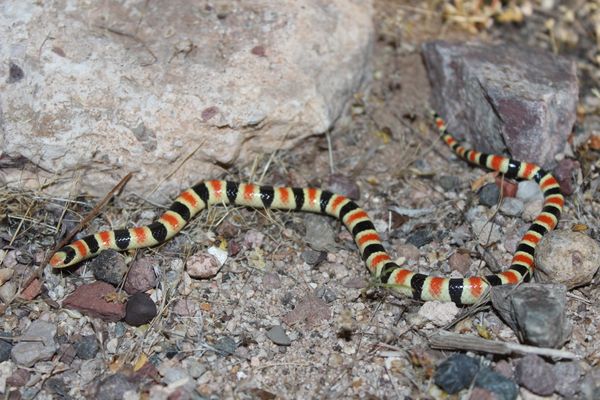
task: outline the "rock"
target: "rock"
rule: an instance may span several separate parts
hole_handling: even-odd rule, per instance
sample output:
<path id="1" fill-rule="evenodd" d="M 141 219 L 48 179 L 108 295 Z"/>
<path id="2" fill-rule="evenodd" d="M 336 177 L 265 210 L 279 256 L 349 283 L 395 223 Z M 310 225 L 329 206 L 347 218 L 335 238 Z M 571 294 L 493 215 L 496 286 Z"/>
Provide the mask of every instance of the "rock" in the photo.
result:
<path id="1" fill-rule="evenodd" d="M 516 197 L 526 203 L 537 200 L 542 201 L 544 200 L 543 193 L 540 187 L 535 181 L 525 180 L 518 183 L 518 187 Z"/>
<path id="2" fill-rule="evenodd" d="M 455 191 L 459 188 L 461 187 L 461 182 L 459 177 L 455 176 L 442 175 L 441 177 L 440 175 L 438 182 L 443 189 L 448 192 L 451 191 Z"/>
<path id="3" fill-rule="evenodd" d="M 1 286 L 6 282 L 9 280 L 10 280 L 14 273 L 14 269 L 12 268 L 0 268 L 0 286 Z"/>
<path id="4" fill-rule="evenodd" d="M 468 252 L 456 251 L 449 257 L 448 262 L 450 269 L 454 271 L 458 271 L 464 275 L 466 275 L 469 271 L 472 259 Z"/>
<path id="5" fill-rule="evenodd" d="M 496 184 L 501 190 L 502 195 L 505 199 L 508 198 L 515 198 L 518 188 L 518 183 L 515 182 L 502 177 L 503 176 L 497 176 L 495 179 Z"/>
<path id="6" fill-rule="evenodd" d="M 509 400 L 516 400 L 519 392 L 518 387 L 513 381 L 498 373 L 488 368 L 482 368 L 476 376 L 474 385 L 479 388 L 483 389 L 494 394 L 496 399 Z"/>
<path id="7" fill-rule="evenodd" d="M 274 326 L 266 332 L 266 336 L 274 343 L 281 346 L 287 346 L 291 345 L 291 340 L 286 333 L 284 329 L 279 325 Z"/>
<path id="8" fill-rule="evenodd" d="M 276 289 L 281 288 L 282 284 L 281 285 L 281 280 L 278 274 L 277 273 L 269 272 L 265 272 L 267 273 L 263 274 L 262 281 L 263 285 L 266 290 Z"/>
<path id="9" fill-rule="evenodd" d="M 223 355 L 229 355 L 234 354 L 239 344 L 232 338 L 228 336 L 224 336 L 217 341 L 213 346 L 217 351 Z"/>
<path id="10" fill-rule="evenodd" d="M 543 237 L 535 251 L 535 275 L 537 280 L 541 282 L 549 282 L 562 283 L 569 289 L 590 283 L 600 266 L 600 246 L 598 242 L 581 232 L 560 230 L 550 232 Z"/>
<path id="11" fill-rule="evenodd" d="M 360 200 L 360 188 L 357 184 L 355 180 L 347 176 L 339 174 L 333 174 L 329 176 L 327 184 L 325 188 L 331 192 L 345 196 L 353 200 Z"/>
<path id="12" fill-rule="evenodd" d="M 546 363 L 542 358 L 536 355 L 528 355 L 519 360 L 516 366 L 515 377 L 518 383 L 534 393 L 543 396 L 549 396 L 554 392 L 555 388 L 556 376 L 554 375 L 554 371 L 551 365 Z"/>
<path id="13" fill-rule="evenodd" d="M 118 295 L 114 287 L 107 283 L 98 281 L 91 284 L 84 284 L 79 287 L 63 301 L 63 307 L 77 310 L 82 312 L 83 314 L 114 322 L 121 320 L 125 315 L 125 305 L 119 301 Z"/>
<path id="14" fill-rule="evenodd" d="M 521 341 L 541 347 L 559 347 L 569 338 L 571 327 L 565 315 L 566 289 L 564 285 L 551 284 L 523 283 L 517 286 L 511 285 L 492 286 L 491 293 L 492 303 L 494 307 L 504 320 L 515 332 Z"/>
<path id="15" fill-rule="evenodd" d="M 520 216 L 524 209 L 524 205 L 523 201 L 517 198 L 512 198 L 504 198 L 500 205 L 499 209 L 503 214 L 508 216 L 515 217 Z"/>
<path id="16" fill-rule="evenodd" d="M 216 258 L 209 254 L 204 252 L 199 252 L 187 258 L 186 265 L 186 270 L 189 275 L 194 278 L 205 279 L 214 277 L 218 273 L 221 268 L 221 266 Z"/>
<path id="17" fill-rule="evenodd" d="M 327 258 L 327 253 L 323 251 L 316 251 L 311 249 L 307 249 L 301 253 L 301 257 L 308 265 L 315 266 L 319 264 Z"/>
<path id="18" fill-rule="evenodd" d="M 543 207 L 543 200 L 534 200 L 525 204 L 522 214 L 522 219 L 525 221 L 530 222 L 534 221 L 541 212 Z"/>
<path id="19" fill-rule="evenodd" d="M 6 383 L 8 386 L 17 387 L 23 387 L 29 380 L 31 376 L 31 373 L 25 369 L 20 368 L 15 371 L 11 376 L 7 378 Z"/>
<path id="20" fill-rule="evenodd" d="M 197 301 L 186 299 L 178 299 L 175 303 L 172 310 L 176 315 L 187 317 L 191 317 L 195 316 L 198 311 L 199 313 L 199 306 Z"/>
<path id="21" fill-rule="evenodd" d="M 418 248 L 414 244 L 408 243 L 398 243 L 395 247 L 396 253 L 399 258 L 404 258 L 406 261 L 415 263 L 419 261 L 420 256 L 420 252 Z"/>
<path id="22" fill-rule="evenodd" d="M 216 227 L 215 232 L 220 236 L 226 239 L 231 239 L 237 237 L 240 233 L 240 228 L 232 223 L 227 219 L 222 222 Z"/>
<path id="23" fill-rule="evenodd" d="M 494 183 L 489 183 L 491 184 L 484 185 L 479 192 L 479 203 L 485 206 L 490 207 L 498 204 L 500 196 L 500 188 Z"/>
<path id="24" fill-rule="evenodd" d="M 330 219 L 320 215 L 310 214 L 306 214 L 303 218 L 306 229 L 304 239 L 311 248 L 316 251 L 320 251 L 331 252 L 337 250 L 337 245 L 335 241 L 336 233 L 333 228 Z"/>
<path id="25" fill-rule="evenodd" d="M 86 360 L 93 359 L 96 355 L 99 349 L 98 341 L 95 335 L 86 335 L 81 337 L 81 339 L 77 341 L 76 346 L 76 355 L 81 359 Z"/>
<path id="26" fill-rule="evenodd" d="M 11 351 L 13 346 L 11 342 L 8 340 L 4 339 L 0 339 L 0 363 L 7 361 L 10 357 Z M 10 334 L 6 332 L 0 332 L 0 336 L 4 336 L 5 337 L 10 336 Z"/>
<path id="27" fill-rule="evenodd" d="M 125 257 L 119 252 L 112 250 L 105 250 L 92 259 L 90 266 L 95 278 L 100 281 L 106 282 L 111 284 L 114 286 L 119 286 L 128 270 L 127 264 L 125 262 Z"/>
<path id="28" fill-rule="evenodd" d="M 471 222 L 471 227 L 473 232 L 477 237 L 478 243 L 484 246 L 492 243 L 499 242 L 502 237 L 499 226 L 495 223 L 484 218 L 480 218 L 475 220 Z"/>
<path id="29" fill-rule="evenodd" d="M 126 376 L 120 373 L 116 373 L 105 378 L 99 381 L 98 382 L 95 389 L 95 395 L 94 399 L 103 400 L 122 399 L 127 391 L 136 391 L 136 385 L 128 380 Z"/>
<path id="30" fill-rule="evenodd" d="M 3 284 L 0 288 L 0 299 L 3 303 L 7 304 L 11 302 L 14 298 L 16 295 L 17 289 L 17 285 L 16 283 L 12 281 L 8 281 Z"/>
<path id="31" fill-rule="evenodd" d="M 581 386 L 581 391 L 583 394 L 585 400 L 596 400 L 600 398 L 600 367 L 596 366 L 596 367 L 589 371 L 586 375 Z"/>
<path id="32" fill-rule="evenodd" d="M 441 327 L 446 325 L 453 321 L 458 314 L 460 310 L 455 303 L 451 302 L 427 301 L 421 307 L 418 312 L 418 314 L 431 322 L 436 326 Z"/>
<path id="33" fill-rule="evenodd" d="M 327 287 L 322 286 L 317 289 L 315 294 L 327 303 L 331 303 L 337 299 L 337 296 L 335 291 Z"/>
<path id="34" fill-rule="evenodd" d="M 419 248 L 433 241 L 432 227 L 428 225 L 423 227 L 418 228 L 412 231 L 406 240 L 406 244 L 411 244 L 418 248 Z"/>
<path id="35" fill-rule="evenodd" d="M 363 81 L 371 56 L 374 35 L 372 1 L 331 0 L 324 8 L 322 0 L 224 3 L 225 11 L 180 0 L 161 5 L 136 3 L 93 5 L 82 0 L 70 4 L 32 3 L 19 7 L 7 7 L 0 15 L 0 37 L 11 45 L 0 48 L 0 60 L 12 60 L 15 79 L 1 80 L 4 139 L 0 151 L 6 159 L 26 159 L 51 175 L 97 165 L 89 179 L 84 180 L 78 190 L 98 196 L 108 192 L 121 177 L 113 171 L 136 171 L 136 178 L 130 181 L 125 190 L 132 193 L 145 193 L 154 182 L 201 144 L 199 155 L 187 159 L 185 166 L 169 174 L 154 197 L 167 196 L 202 179 L 219 175 L 222 165 L 240 165 L 260 154 L 291 147 L 309 136 L 327 131 L 338 118 Z M 48 32 L 61 32 L 54 43 L 38 46 L 47 38 L 40 25 Z M 53 186 L 57 192 L 66 193 L 69 184 Z"/>
<path id="36" fill-rule="evenodd" d="M 150 322 L 157 314 L 157 307 L 148 294 L 142 292 L 138 292 L 131 296 L 127 302 L 126 309 L 125 322 L 132 326 L 140 326 Z"/>
<path id="37" fill-rule="evenodd" d="M 42 291 L 43 285 L 41 279 L 36 278 L 31 280 L 27 286 L 23 289 L 19 295 L 20 298 L 30 301 L 36 298 Z"/>
<path id="38" fill-rule="evenodd" d="M 563 151 L 566 141 L 575 121 L 578 90 L 575 63 L 565 58 L 534 49 L 505 44 L 495 45 L 475 43 L 451 43 L 440 41 L 433 41 L 422 45 L 422 53 L 433 89 L 433 105 L 447 121 L 449 130 L 461 138 L 466 137 L 473 147 L 487 153 L 502 154 L 506 147 L 514 159 L 530 161 L 547 168 L 555 164 L 555 155 Z"/>
<path id="39" fill-rule="evenodd" d="M 469 387 L 474 380 L 480 368 L 480 361 L 462 354 L 454 354 L 442 362 L 437 368 L 434 377 L 434 383 L 447 393 L 452 394 L 458 393 L 461 390 Z"/>
<path id="40" fill-rule="evenodd" d="M 1 363 L 0 364 L 0 393 L 5 394 L 6 392 L 6 380 L 13 374 L 16 369 L 16 365 L 14 363 L 10 362 L 3 362 Z"/>
<path id="41" fill-rule="evenodd" d="M 158 283 L 156 274 L 153 268 L 158 265 L 158 260 L 152 257 L 143 257 L 132 262 L 123 287 L 128 294 L 132 294 L 140 292 L 144 292 L 155 287 Z"/>
<path id="42" fill-rule="evenodd" d="M 581 175 L 581 167 L 579 162 L 575 160 L 567 158 L 565 158 L 558 162 L 557 166 L 554 168 L 553 173 L 554 177 L 558 180 L 560 187 L 562 193 L 568 196 L 574 193 L 578 183 L 576 178 Z"/>
<path id="43" fill-rule="evenodd" d="M 228 251 L 216 246 L 212 246 L 207 249 L 207 253 L 213 256 L 217 261 L 221 267 L 224 265 L 228 257 Z"/>
<path id="44" fill-rule="evenodd" d="M 243 243 L 246 248 L 251 249 L 255 249 L 261 247 L 265 237 L 264 233 L 253 229 L 250 229 L 244 234 Z"/>
<path id="45" fill-rule="evenodd" d="M 38 362 L 51 359 L 54 354 L 58 349 L 58 345 L 55 340 L 55 337 L 57 329 L 55 325 L 49 322 L 40 320 L 36 320 L 26 329 L 21 336 L 20 341 L 14 345 L 11 352 L 11 356 L 14 362 L 19 365 L 25 367 L 31 367 Z"/>
<path id="46" fill-rule="evenodd" d="M 300 322 L 305 322 L 308 327 L 315 326 L 318 322 L 331 319 L 331 312 L 330 308 L 324 300 L 318 297 L 313 294 L 309 294 L 300 300 L 294 309 L 288 313 L 283 317 L 283 321 L 288 325 L 291 326 Z"/>
<path id="47" fill-rule="evenodd" d="M 555 386 L 555 391 L 566 398 L 573 398 L 579 390 L 580 382 L 584 372 L 577 362 L 558 362 L 553 366 L 554 376 L 556 377 Z"/>

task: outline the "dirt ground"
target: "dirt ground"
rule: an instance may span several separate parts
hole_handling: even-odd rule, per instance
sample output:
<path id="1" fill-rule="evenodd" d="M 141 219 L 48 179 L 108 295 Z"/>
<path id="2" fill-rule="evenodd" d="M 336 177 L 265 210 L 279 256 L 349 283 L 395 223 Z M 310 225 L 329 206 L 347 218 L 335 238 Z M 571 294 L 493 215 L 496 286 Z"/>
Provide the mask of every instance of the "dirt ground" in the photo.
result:
<path id="1" fill-rule="evenodd" d="M 321 216 L 323 223 L 301 213 L 255 211 L 241 208 L 215 208 L 195 219 L 183 234 L 161 247 L 137 251 L 136 257 L 149 256 L 161 261 L 160 284 L 156 294 L 163 306 L 152 324 L 137 328 L 118 322 L 106 322 L 61 310 L 52 298 L 56 293 L 65 296 L 83 282 L 94 280 L 84 267 L 61 275 L 46 271 L 43 276 L 51 280 L 52 293 L 3 306 L 0 322 L 4 332 L 20 332 L 25 320 L 44 318 L 56 323 L 60 340 L 67 344 L 74 333 L 97 335 L 103 348 L 93 360 L 53 361 L 28 371 L 38 378 L 13 398 L 83 398 L 96 389 L 94 383 L 116 372 L 131 377 L 143 353 L 160 373 L 154 380 L 149 376 L 137 379 L 137 390 L 157 396 L 170 367 L 193 379 L 193 398 L 425 398 L 442 396 L 433 388 L 432 377 L 436 365 L 452 353 L 432 350 L 427 337 L 440 328 L 418 322 L 416 315 L 422 303 L 394 296 L 370 283 L 351 236 L 337 222 Z M 469 185 L 486 171 L 468 166 L 454 157 L 438 138 L 427 116 L 430 89 L 419 51 L 421 42 L 437 38 L 517 41 L 575 58 L 581 71 L 580 128 L 588 117 L 600 115 L 598 96 L 598 48 L 584 20 L 573 24 L 567 10 L 581 5 L 574 1 L 541 10 L 534 1 L 534 12 L 519 23 L 509 9 L 494 13 L 475 8 L 475 1 L 453 2 L 467 7 L 454 13 L 440 2 L 378 0 L 376 17 L 377 35 L 372 63 L 372 77 L 330 135 L 311 138 L 300 148 L 257 159 L 255 164 L 230 169 L 224 178 L 243 181 L 255 180 L 266 170 L 262 183 L 327 186 L 332 164 L 335 173 L 356 182 L 361 192 L 359 203 L 384 232 L 387 248 L 398 258 L 409 236 L 424 226 L 436 233 L 432 242 L 420 247 L 415 269 L 448 275 L 449 235 L 460 227 L 476 196 Z M 1 234 L 4 251 L 19 251 L 20 263 L 34 265 L 41 262 L 55 239 L 54 226 L 62 216 L 63 204 L 36 193 L 12 191 L 3 192 Z M 257 243 L 229 259 L 214 279 L 186 281 L 180 266 L 190 256 L 222 240 L 218 224 L 234 225 L 234 233 L 227 245 Z M 582 162 L 583 176 L 579 193 L 568 199 L 561 229 L 583 220 L 597 236 L 599 211 L 595 195 L 583 196 L 596 177 L 599 152 L 583 145 L 574 156 Z M 85 231 L 147 223 L 160 209 L 136 197 L 117 197 Z M 469 316 L 451 330 L 476 334 L 482 325 L 494 340 L 518 341 L 490 309 Z M 317 223 L 321 231 L 333 230 L 335 243 L 327 247 L 325 260 L 313 266 L 305 261 L 308 225 Z M 588 334 L 574 335 L 565 349 L 586 355 L 582 361 L 588 369 L 598 365 L 600 354 Z M 596 300 L 582 308 L 578 300 L 568 299 L 569 318 L 591 319 L 593 326 L 600 326 L 600 303 Z M 410 221 L 399 220 L 387 210 L 394 205 L 417 209 L 434 208 L 434 212 Z M 66 219 L 77 220 L 91 210 L 95 200 L 82 197 L 72 204 Z M 266 336 L 271 327 L 281 325 L 292 342 L 289 346 L 277 345 Z M 440 176 L 459 176 L 459 186 L 446 192 L 439 185 Z M 200 313 L 177 314 L 172 307 L 184 299 Z M 471 232 L 463 247 L 477 261 L 476 241 Z M 598 289 L 590 287 L 575 291 L 585 298 L 598 300 Z M 511 256 L 493 247 L 494 257 L 506 266 Z M 82 377 L 81 370 L 89 371 L 93 380 Z M 489 362 L 498 362 L 500 358 L 487 355 Z M 571 30 L 580 36 L 576 43 L 570 34 Z M 233 351 L 218 351 L 230 345 Z"/>

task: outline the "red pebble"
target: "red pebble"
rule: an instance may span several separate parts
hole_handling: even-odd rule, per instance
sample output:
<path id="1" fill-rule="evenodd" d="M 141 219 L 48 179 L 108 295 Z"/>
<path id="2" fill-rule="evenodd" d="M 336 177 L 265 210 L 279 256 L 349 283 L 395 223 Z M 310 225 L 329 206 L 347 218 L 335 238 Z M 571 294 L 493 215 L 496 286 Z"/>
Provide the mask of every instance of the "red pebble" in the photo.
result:
<path id="1" fill-rule="evenodd" d="M 501 190 L 502 196 L 505 197 L 515 197 L 517 192 L 518 184 L 515 182 L 511 180 L 507 180 L 506 178 L 501 178 L 503 177 L 499 176 L 495 178 L 496 184 Z"/>

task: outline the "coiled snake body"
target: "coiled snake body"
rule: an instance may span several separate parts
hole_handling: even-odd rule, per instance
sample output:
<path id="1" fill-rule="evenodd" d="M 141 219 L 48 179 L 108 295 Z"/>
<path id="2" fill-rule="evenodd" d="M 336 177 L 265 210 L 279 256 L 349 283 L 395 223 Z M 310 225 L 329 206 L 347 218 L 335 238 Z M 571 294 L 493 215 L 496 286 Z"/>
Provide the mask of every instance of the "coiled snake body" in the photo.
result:
<path id="1" fill-rule="evenodd" d="M 556 227 L 564 202 L 557 180 L 548 172 L 534 164 L 514 160 L 503 156 L 486 154 L 463 147 L 446 129 L 445 123 L 439 116 L 434 115 L 436 125 L 444 142 L 460 157 L 469 162 L 504 174 L 506 178 L 533 180 L 539 184 L 544 196 L 543 208 L 521 240 L 507 270 L 497 274 L 465 278 L 446 278 L 426 275 L 408 270 L 393 262 L 383 246 L 380 238 L 366 212 L 353 201 L 341 195 L 314 188 L 301 188 L 260 186 L 255 184 L 216 180 L 202 182 L 182 192 L 167 211 L 156 221 L 147 226 L 99 232 L 76 241 L 62 248 L 53 255 L 50 261 L 51 267 L 58 268 L 69 266 L 96 255 L 104 249 L 125 250 L 153 246 L 166 241 L 176 234 L 199 212 L 212 205 L 229 204 L 261 208 L 303 211 L 329 215 L 339 219 L 352 234 L 369 272 L 385 286 L 398 293 L 422 300 L 452 301 L 458 304 L 473 304 L 485 293 L 489 286 L 515 283 L 532 278 L 534 251 L 542 236 Z"/>

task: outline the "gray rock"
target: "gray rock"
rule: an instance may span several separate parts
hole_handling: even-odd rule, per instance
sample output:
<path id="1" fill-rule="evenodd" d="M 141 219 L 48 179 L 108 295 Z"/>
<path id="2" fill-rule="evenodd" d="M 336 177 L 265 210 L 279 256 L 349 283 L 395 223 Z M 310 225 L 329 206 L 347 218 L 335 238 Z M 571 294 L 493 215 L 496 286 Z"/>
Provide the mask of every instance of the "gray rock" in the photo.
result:
<path id="1" fill-rule="evenodd" d="M 584 372 L 578 362 L 558 362 L 553 366 L 554 374 L 556 378 L 555 385 L 555 391 L 559 394 L 567 398 L 573 398 L 579 390 L 580 382 Z"/>
<path id="2" fill-rule="evenodd" d="M 513 217 L 520 216 L 524 209 L 524 203 L 520 199 L 507 197 L 509 198 L 504 198 L 499 208 L 501 212 L 505 215 Z"/>
<path id="3" fill-rule="evenodd" d="M 548 168 L 555 163 L 554 156 L 563 150 L 567 138 L 575 121 L 578 90 L 575 63 L 565 58 L 537 50 L 507 45 L 494 45 L 474 43 L 451 43 L 440 41 L 424 43 L 422 50 L 429 78 L 433 87 L 433 104 L 443 117 L 447 118 L 450 131 L 462 138 L 463 133 L 477 149 L 489 153 L 503 153 L 506 147 L 513 158 L 533 162 Z"/>
<path id="4" fill-rule="evenodd" d="M 435 384 L 449 394 L 453 394 L 457 393 L 461 390 L 467 388 L 471 385 L 480 369 L 480 364 L 477 359 L 461 354 L 454 354 L 442 362 L 437 368 L 434 377 Z"/>
<path id="5" fill-rule="evenodd" d="M 515 332 L 522 342 L 543 347 L 559 347 L 569 338 L 571 327 L 565 315 L 566 289 L 564 285 L 554 284 L 523 283 L 517 286 L 513 285 L 492 286 L 491 294 L 493 306 L 505 321 Z"/>
<path id="6" fill-rule="evenodd" d="M 95 335 L 86 335 L 81 337 L 81 338 L 76 344 L 76 353 L 78 357 L 84 360 L 88 360 L 95 357 L 99 349 L 98 341 Z"/>
<path id="7" fill-rule="evenodd" d="M 104 250 L 90 262 L 90 267 L 96 279 L 112 284 L 114 286 L 119 286 L 127 272 L 128 267 L 126 265 L 124 256 L 120 253 L 113 250 Z"/>
<path id="8" fill-rule="evenodd" d="M 307 214 L 303 217 L 306 229 L 305 237 L 304 238 L 307 244 L 315 251 L 333 251 L 337 249 L 337 245 L 335 241 L 336 233 L 332 227 L 331 220 L 319 215 Z"/>
<path id="9" fill-rule="evenodd" d="M 15 296 L 17 291 L 17 283 L 13 281 L 9 281 L 4 283 L 4 284 L 0 286 L 0 300 L 5 304 L 7 304 L 11 302 Z"/>
<path id="10" fill-rule="evenodd" d="M 550 396 L 555 390 L 556 377 L 554 373 L 554 369 L 540 357 L 536 355 L 528 355 L 519 360 L 516 366 L 515 377 L 518 383 L 534 393 L 543 396 Z"/>
<path id="11" fill-rule="evenodd" d="M 47 321 L 36 320 L 31 324 L 21 336 L 21 340 L 12 347 L 11 356 L 14 362 L 21 366 L 28 367 L 34 366 L 35 362 L 49 360 L 58 349 L 58 345 L 55 340 L 55 336 L 57 330 L 55 325 Z"/>
<path id="12" fill-rule="evenodd" d="M 547 282 L 562 283 L 570 289 L 590 283 L 600 267 L 600 246 L 597 241 L 591 238 L 584 233 L 562 230 L 557 230 L 546 234 L 539 243 L 535 253 L 535 275 L 537 280 L 541 282 Z"/>
<path id="13" fill-rule="evenodd" d="M 415 229 L 408 237 L 406 240 L 406 244 L 412 244 L 418 248 L 423 246 L 433 241 L 432 228 L 429 226 L 419 228 Z"/>
<path id="14" fill-rule="evenodd" d="M 136 385 L 128 380 L 127 377 L 120 373 L 116 373 L 101 380 L 97 383 L 96 390 L 95 399 L 100 400 L 105 400 L 122 399 L 126 391 L 135 391 Z"/>
<path id="15" fill-rule="evenodd" d="M 543 200 L 543 193 L 539 186 L 535 181 L 525 180 L 518 183 L 517 193 L 516 194 L 516 198 L 521 199 L 524 203 L 528 203 L 537 200 Z"/>
<path id="16" fill-rule="evenodd" d="M 280 325 L 276 325 L 267 331 L 266 336 L 274 343 L 281 346 L 287 346 L 291 345 L 291 340 L 284 330 Z"/>
<path id="17" fill-rule="evenodd" d="M 461 186 L 461 182 L 459 177 L 455 176 L 442 175 L 441 177 L 440 175 L 438 182 L 442 188 L 446 191 L 456 191 Z"/>
<path id="18" fill-rule="evenodd" d="M 318 251 L 310 249 L 307 249 L 301 253 L 301 257 L 308 265 L 315 266 L 319 264 L 326 259 L 327 255 L 327 253 L 323 251 Z"/>
<path id="19" fill-rule="evenodd" d="M 11 341 L 3 339 L 0 339 L 0 363 L 5 361 L 9 359 L 13 345 L 12 345 Z M 7 337 L 11 335 L 6 332 L 0 332 L 0 336 L 2 336 Z"/>
<path id="20" fill-rule="evenodd" d="M 479 192 L 479 201 L 482 205 L 490 207 L 498 204 L 500 196 L 500 190 L 498 186 L 494 183 L 490 183 L 483 186 Z"/>
<path id="21" fill-rule="evenodd" d="M 486 367 L 480 370 L 476 377 L 474 385 L 494 394 L 494 398 L 505 400 L 516 400 L 518 393 L 518 387 L 516 383 L 501 374 Z"/>
<path id="22" fill-rule="evenodd" d="M 223 355 L 230 355 L 234 353 L 238 346 L 238 343 L 232 338 L 228 336 L 224 336 L 217 341 L 213 346 L 215 349 Z"/>
<path id="23" fill-rule="evenodd" d="M 596 367 L 589 371 L 588 371 L 580 388 L 585 400 L 596 400 L 600 399 L 600 367 Z"/>

